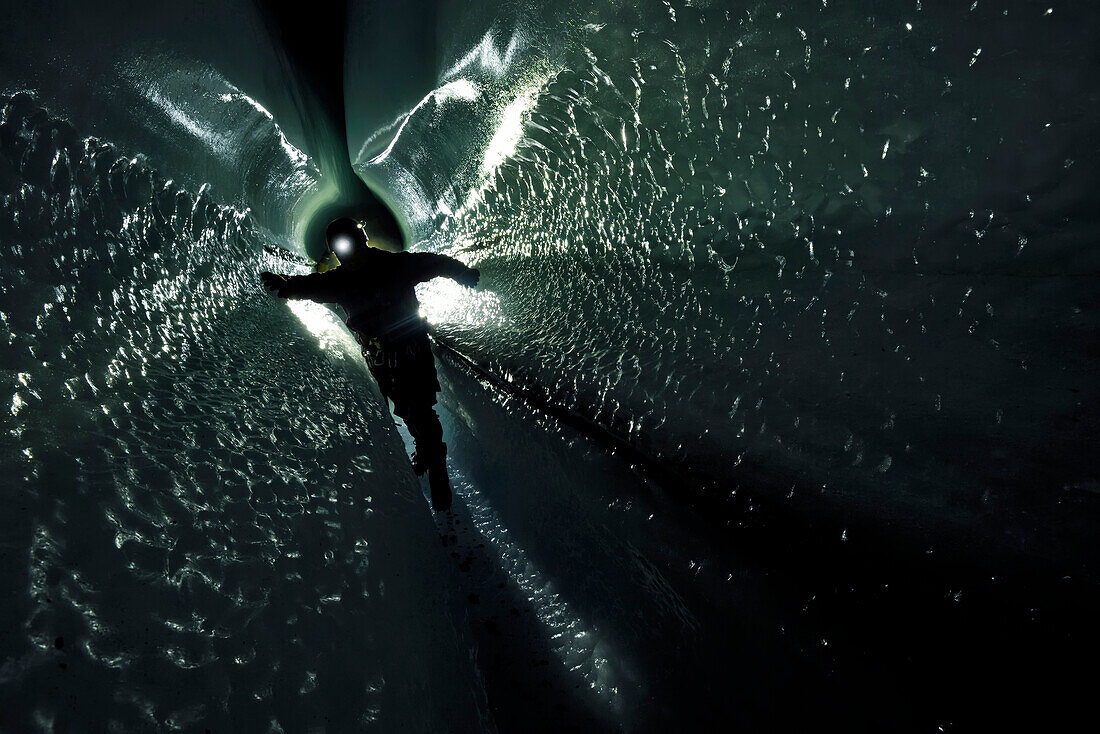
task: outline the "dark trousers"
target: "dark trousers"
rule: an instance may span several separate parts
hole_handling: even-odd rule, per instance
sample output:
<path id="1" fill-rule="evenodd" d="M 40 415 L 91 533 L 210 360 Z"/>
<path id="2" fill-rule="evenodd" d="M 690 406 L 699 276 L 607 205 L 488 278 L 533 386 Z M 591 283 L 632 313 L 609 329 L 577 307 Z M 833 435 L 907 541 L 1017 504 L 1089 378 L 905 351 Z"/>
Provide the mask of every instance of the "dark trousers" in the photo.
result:
<path id="1" fill-rule="evenodd" d="M 384 342 L 358 335 L 370 370 L 375 378 L 383 395 L 393 403 L 394 413 L 404 421 L 416 444 L 417 462 L 427 467 L 436 460 L 443 458 L 445 450 L 442 427 L 434 408 L 437 401 L 436 396 L 440 388 L 427 334 L 417 334 L 397 340 Z"/>

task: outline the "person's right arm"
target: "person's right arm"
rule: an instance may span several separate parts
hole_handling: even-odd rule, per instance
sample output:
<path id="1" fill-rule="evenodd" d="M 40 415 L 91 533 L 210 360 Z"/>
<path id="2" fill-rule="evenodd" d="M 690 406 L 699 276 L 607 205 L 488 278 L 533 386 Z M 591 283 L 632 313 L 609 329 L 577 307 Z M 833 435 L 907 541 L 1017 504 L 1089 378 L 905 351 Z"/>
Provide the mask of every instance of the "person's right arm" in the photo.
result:
<path id="1" fill-rule="evenodd" d="M 328 271 L 324 273 L 315 273 L 306 275 L 288 276 L 265 272 L 261 272 L 261 278 L 266 288 L 281 298 L 292 299 L 305 299 L 323 303 L 335 303 L 338 298 L 339 289 L 336 282 L 336 271 Z"/>

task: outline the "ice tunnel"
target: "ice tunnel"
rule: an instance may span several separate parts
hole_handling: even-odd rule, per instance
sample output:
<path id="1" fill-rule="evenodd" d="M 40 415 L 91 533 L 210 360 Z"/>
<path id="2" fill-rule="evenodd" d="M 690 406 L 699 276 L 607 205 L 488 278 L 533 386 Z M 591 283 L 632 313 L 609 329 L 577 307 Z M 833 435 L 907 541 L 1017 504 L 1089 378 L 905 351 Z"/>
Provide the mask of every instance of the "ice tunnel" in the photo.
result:
<path id="1" fill-rule="evenodd" d="M 0 732 L 1057 731 L 1087 713 L 1095 691 L 1100 427 L 1100 193 L 1100 9 L 1086 1 L 594 0 L 100 2 L 6 3 L 0 30 L 0 583 Z M 330 218 L 349 212 L 366 221 L 380 247 L 446 253 L 482 271 L 477 290 L 435 279 L 417 290 L 434 342 L 456 509 L 434 515 L 408 462 L 407 433 L 390 412 L 340 316 L 320 304 L 274 300 L 259 285 L 260 270 L 307 273 L 323 248 L 319 233 Z"/>

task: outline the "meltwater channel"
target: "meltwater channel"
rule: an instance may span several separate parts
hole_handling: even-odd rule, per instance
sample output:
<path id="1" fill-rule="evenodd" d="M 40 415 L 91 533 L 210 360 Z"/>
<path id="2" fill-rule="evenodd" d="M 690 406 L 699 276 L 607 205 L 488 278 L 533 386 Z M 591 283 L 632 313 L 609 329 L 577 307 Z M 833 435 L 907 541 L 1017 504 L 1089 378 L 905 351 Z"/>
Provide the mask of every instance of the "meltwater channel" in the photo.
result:
<path id="1" fill-rule="evenodd" d="M 5 7 L 0 55 L 0 732 L 1055 731 L 1088 714 L 1097 652 L 1098 391 L 1100 11 L 1087 2 L 600 1 L 274 2 L 45 2 Z M 408 460 L 408 433 L 390 413 L 340 316 L 323 306 L 270 298 L 256 276 L 262 270 L 309 272 L 326 218 L 350 211 L 386 224 L 387 247 L 446 253 L 482 271 L 479 289 L 432 280 L 417 291 L 435 343 L 456 511 L 434 515 Z"/>

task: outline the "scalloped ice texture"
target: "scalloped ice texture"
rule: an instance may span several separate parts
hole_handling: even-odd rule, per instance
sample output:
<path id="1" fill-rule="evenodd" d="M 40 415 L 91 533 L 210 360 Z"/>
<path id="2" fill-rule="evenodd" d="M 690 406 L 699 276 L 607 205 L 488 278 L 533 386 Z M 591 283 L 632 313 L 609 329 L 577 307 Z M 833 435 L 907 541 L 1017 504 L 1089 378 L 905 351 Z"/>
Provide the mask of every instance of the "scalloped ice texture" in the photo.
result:
<path id="1" fill-rule="evenodd" d="M 842 526 L 862 527 L 939 554 L 1023 556 L 1053 579 L 1094 577 L 1097 509 L 1097 154 L 1097 11 L 1091 4 L 758 2 L 351 2 L 346 84 L 349 146 L 359 175 L 383 189 L 427 249 L 450 253 L 482 269 L 481 291 L 432 282 L 421 293 L 438 336 L 529 397 L 566 407 L 657 461 L 699 479 L 718 500 L 746 495 Z M 255 290 L 254 271 L 300 265 L 267 242 L 293 249 L 294 210 L 319 187 L 315 148 L 251 2 L 87 5 L 62 1 L 22 4 L 13 14 L 59 25 L 48 34 L 0 28 L 0 67 L 42 97 L 6 96 L 0 134 L 0 346 L 5 394 L 0 574 L 13 599 L 0 607 L 0 696 L 21 703 L 15 729 L 76 729 L 90 711 L 120 730 L 198 726 L 345 731 L 375 720 L 381 729 L 487 728 L 481 676 L 493 676 L 514 721 L 525 722 L 524 700 L 505 700 L 516 680 L 536 690 L 546 679 L 490 658 L 470 662 L 469 607 L 461 609 L 391 422 L 343 332 L 324 309 L 278 309 Z M 835 600 L 851 588 L 828 577 L 771 595 L 793 571 L 747 570 L 717 549 L 742 516 L 713 517 L 719 533 L 690 535 L 665 497 L 647 500 L 626 469 L 525 407 L 446 378 L 452 457 L 486 464 L 456 485 L 482 535 L 502 554 L 493 584 L 515 582 L 546 618 L 521 617 L 534 639 L 552 632 L 553 686 L 580 670 L 613 728 L 682 721 L 684 699 L 765 721 L 779 709 L 812 718 L 835 689 L 792 700 L 775 692 L 876 686 L 868 721 L 947 727 L 970 680 L 1024 681 L 1028 669 L 1050 676 L 1063 648 L 994 631 L 962 666 L 954 649 L 1003 617 L 1006 630 L 1059 629 L 1047 604 L 1029 605 L 1025 621 L 997 607 L 952 606 L 981 593 L 919 587 L 973 626 L 923 624 L 920 606 L 898 627 L 869 600 L 905 585 L 907 571 L 861 585 L 848 606 Z M 77 647 L 81 664 L 59 669 L 57 650 Z M 1056 651 L 1035 667 L 1021 648 Z M 678 669 L 685 650 L 711 667 Z M 477 621 L 486 630 L 503 626 L 491 610 Z M 736 676 L 716 675 L 731 650 Z M 863 710 L 856 700 L 837 698 L 844 714 Z"/>
<path id="2" fill-rule="evenodd" d="M 69 123 L 49 115 L 26 93 L 4 100 L 0 160 L 4 193 L 0 209 L 2 364 L 13 391 L 3 426 L 3 587 L 19 593 L 0 610 L 5 661 L 0 671 L 5 727 L 75 729 L 89 722 L 119 730 L 207 728 L 351 731 L 370 723 L 425 732 L 480 726 L 483 697 L 464 642 L 452 579 L 433 560 L 437 537 L 390 419 L 350 338 L 325 308 L 294 314 L 256 290 L 254 273 L 294 264 L 265 252 L 246 215 L 170 182 L 95 138 L 79 139 Z M 81 652 L 59 668 L 56 651 L 68 644 Z M 49 692 L 58 684 L 71 694 L 63 706 Z"/>
<path id="3" fill-rule="evenodd" d="M 1098 387 L 1095 364 L 1098 325 L 1097 162 L 1095 10 L 1010 1 L 923 7 L 920 2 L 854 6 L 817 0 L 734 5 L 654 1 L 593 9 L 575 47 L 546 62 L 541 77 L 513 73 L 495 94 L 490 126 L 465 167 L 456 166 L 450 119 L 463 131 L 463 111 L 486 100 L 460 98 L 416 111 L 386 157 L 363 166 L 408 195 L 406 208 L 428 223 L 422 247 L 456 255 L 481 268 L 487 293 L 469 294 L 436 285 L 425 287 L 423 304 L 443 338 L 522 389 L 585 416 L 659 460 L 689 470 L 721 498 L 741 489 L 802 511 L 869 526 L 892 524 L 924 546 L 961 545 L 967 552 L 1048 557 L 1078 571 L 1092 549 L 1090 529 L 1097 516 Z"/>

